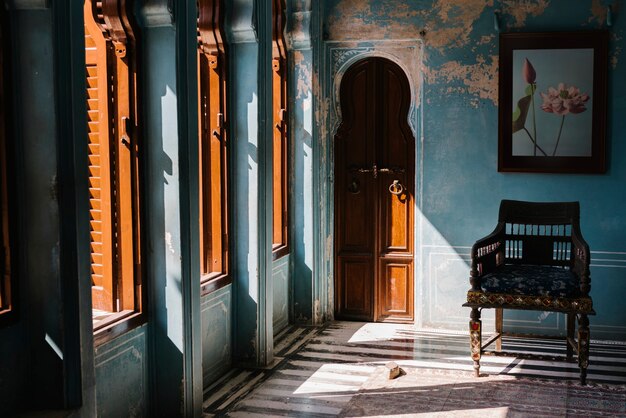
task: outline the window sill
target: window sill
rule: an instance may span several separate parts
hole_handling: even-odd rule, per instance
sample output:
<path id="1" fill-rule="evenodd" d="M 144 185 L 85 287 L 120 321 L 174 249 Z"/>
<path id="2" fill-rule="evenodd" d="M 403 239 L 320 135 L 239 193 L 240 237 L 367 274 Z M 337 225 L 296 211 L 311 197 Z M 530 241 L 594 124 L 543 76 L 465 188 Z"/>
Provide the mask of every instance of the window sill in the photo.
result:
<path id="1" fill-rule="evenodd" d="M 123 311 L 114 314 L 99 322 L 96 329 L 94 326 L 94 345 L 98 346 L 112 340 L 117 337 L 145 323 L 145 316 L 141 312 L 129 311 Z"/>
<path id="2" fill-rule="evenodd" d="M 273 261 L 275 261 L 289 254 L 289 246 L 287 245 L 281 245 L 279 246 L 275 246 L 272 253 L 273 257 Z"/>
<path id="3" fill-rule="evenodd" d="M 201 276 L 201 297 L 205 296 L 218 290 L 230 284 L 231 284 L 231 278 L 226 274 L 212 274 Z"/>

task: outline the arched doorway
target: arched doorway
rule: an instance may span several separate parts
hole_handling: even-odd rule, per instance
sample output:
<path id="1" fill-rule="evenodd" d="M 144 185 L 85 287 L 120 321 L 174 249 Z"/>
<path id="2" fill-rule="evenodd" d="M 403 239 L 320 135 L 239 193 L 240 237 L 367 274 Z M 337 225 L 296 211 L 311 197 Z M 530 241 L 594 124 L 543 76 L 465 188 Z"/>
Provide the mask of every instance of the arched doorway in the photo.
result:
<path id="1" fill-rule="evenodd" d="M 371 57 L 356 62 L 345 72 L 340 87 L 340 97 L 342 120 L 334 140 L 335 164 L 335 318 L 371 321 L 412 322 L 414 317 L 414 209 L 415 187 L 415 139 L 407 121 L 411 100 L 410 84 L 403 70 L 395 63 L 385 58 Z"/>

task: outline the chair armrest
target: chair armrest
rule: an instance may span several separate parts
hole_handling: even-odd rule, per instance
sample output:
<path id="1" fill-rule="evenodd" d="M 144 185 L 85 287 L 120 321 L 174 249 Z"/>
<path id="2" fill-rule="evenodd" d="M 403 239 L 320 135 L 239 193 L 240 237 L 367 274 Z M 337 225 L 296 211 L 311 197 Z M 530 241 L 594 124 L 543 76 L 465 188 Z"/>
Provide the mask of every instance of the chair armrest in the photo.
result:
<path id="1" fill-rule="evenodd" d="M 573 265 L 572 272 L 578 277 L 580 284 L 580 289 L 584 296 L 588 296 L 590 289 L 590 253 L 588 244 L 584 239 L 578 225 L 572 225 L 572 237 Z"/>
<path id="2" fill-rule="evenodd" d="M 480 278 L 484 275 L 493 272 L 496 268 L 503 260 L 504 243 L 505 223 L 499 223 L 492 233 L 476 241 L 471 250 L 471 263 L 470 282 L 472 286 L 472 290 L 476 291 L 480 290 Z"/>

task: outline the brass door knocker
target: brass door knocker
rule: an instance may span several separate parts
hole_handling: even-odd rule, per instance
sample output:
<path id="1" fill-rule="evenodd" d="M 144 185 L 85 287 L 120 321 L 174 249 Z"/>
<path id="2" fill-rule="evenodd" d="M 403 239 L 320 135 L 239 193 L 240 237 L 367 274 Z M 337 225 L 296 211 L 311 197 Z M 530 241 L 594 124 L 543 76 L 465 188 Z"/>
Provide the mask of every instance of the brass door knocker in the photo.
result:
<path id="1" fill-rule="evenodd" d="M 389 192 L 394 195 L 401 195 L 403 192 L 404 188 L 400 182 L 399 180 L 394 180 L 392 184 L 389 187 Z"/>

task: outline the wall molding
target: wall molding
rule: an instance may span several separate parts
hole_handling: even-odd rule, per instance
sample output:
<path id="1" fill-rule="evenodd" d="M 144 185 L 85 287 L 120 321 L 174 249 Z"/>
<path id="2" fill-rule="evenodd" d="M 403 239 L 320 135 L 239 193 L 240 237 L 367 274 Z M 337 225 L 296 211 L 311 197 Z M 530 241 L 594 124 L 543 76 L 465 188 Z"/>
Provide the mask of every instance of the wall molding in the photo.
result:
<path id="1" fill-rule="evenodd" d="M 40 10 L 49 9 L 50 5 L 50 0 L 7 0 L 7 5 L 9 9 L 16 10 Z"/>
<path id="2" fill-rule="evenodd" d="M 314 258 L 320 260 L 318 275 L 321 279 L 320 288 L 329 293 L 328 313 L 327 318 L 332 318 L 334 311 L 334 250 L 333 246 L 334 224 L 334 187 L 333 183 L 334 165 L 334 153 L 333 138 L 341 122 L 341 112 L 339 100 L 340 83 L 346 70 L 358 60 L 368 57 L 384 57 L 399 65 L 405 73 L 409 81 L 411 92 L 411 103 L 407 117 L 410 128 L 415 139 L 416 164 L 415 168 L 416 184 L 416 204 L 421 205 L 423 169 L 421 159 L 423 143 L 422 138 L 422 119 L 419 113 L 422 96 L 422 67 L 423 41 L 419 39 L 402 40 L 327 41 L 323 43 L 323 57 L 318 68 L 322 86 L 317 91 L 314 84 L 314 90 L 319 96 L 315 118 L 316 123 L 319 127 L 319 141 L 315 142 L 314 154 L 316 157 L 314 161 L 316 169 L 315 176 L 318 182 L 315 186 L 315 200 L 319 202 L 317 207 L 319 212 L 315 217 L 314 226 L 319 232 L 319 244 L 314 246 Z M 421 227 L 416 216 L 415 259 L 419 263 L 419 240 L 421 236 Z M 419 274 L 414 274 L 416 293 L 418 288 Z"/>
<path id="3" fill-rule="evenodd" d="M 140 7 L 137 17 L 142 27 L 146 28 L 167 27 L 172 27 L 175 21 L 172 0 L 149 0 L 144 3 L 142 7 Z"/>
<path id="4" fill-rule="evenodd" d="M 423 244 L 420 248 L 421 268 L 421 286 L 423 290 L 418 296 L 417 303 L 425 308 L 421 311 L 423 327 L 442 327 L 461 330 L 466 328 L 469 312 L 465 316 L 465 309 L 460 306 L 465 297 L 465 292 L 469 286 L 469 280 L 461 281 L 460 275 L 455 273 L 451 274 L 448 270 L 455 267 L 452 263 L 461 262 L 467 264 L 461 268 L 466 270 L 469 277 L 470 246 L 431 244 Z M 619 286 L 623 279 L 622 269 L 626 268 L 626 252 L 612 251 L 591 251 L 592 289 L 602 281 L 606 281 L 606 274 L 610 274 L 610 284 Z M 517 313 L 517 317 L 504 318 L 505 326 L 520 328 L 527 330 L 545 331 L 557 334 L 564 332 L 566 322 L 564 314 L 545 311 L 529 311 Z M 626 326 L 599 323 L 597 317 L 593 317 L 592 333 L 600 338 L 610 337 L 615 338 L 620 335 L 626 335 Z M 459 301 L 457 308 L 458 314 L 442 313 L 438 311 L 439 307 L 450 303 L 451 298 Z M 494 312 L 491 308 L 484 311 L 483 319 L 486 329 L 492 330 L 494 324 Z M 602 276 L 598 279 L 592 269 L 601 269 Z M 458 284 L 458 291 L 454 289 L 455 284 L 448 280 L 451 276 Z M 614 273 L 603 273 L 610 269 L 615 269 Z M 603 317 L 603 322 L 611 318 Z M 443 301 L 439 298 L 448 295 Z M 600 313 L 599 304 L 596 310 Z"/>
<path id="5" fill-rule="evenodd" d="M 340 86 L 344 73 L 356 62 L 367 57 L 380 57 L 389 59 L 400 66 L 407 76 L 411 90 L 411 104 L 409 109 L 408 120 L 409 125 L 417 142 L 420 137 L 418 127 L 417 108 L 420 103 L 421 85 L 421 68 L 419 64 L 421 60 L 422 42 L 421 38 L 403 41 L 376 41 L 360 42 L 360 46 L 355 46 L 354 42 L 346 41 L 327 41 L 327 61 L 329 65 L 331 89 L 332 104 L 330 126 L 330 137 L 331 141 L 342 119 L 340 104 Z"/>
<path id="6" fill-rule="evenodd" d="M 257 25 L 258 18 L 255 12 L 255 2 L 243 0 L 236 0 L 233 2 L 227 2 L 226 7 L 226 21 L 224 26 L 226 38 L 230 44 L 253 43 L 258 42 Z"/>
<path id="7" fill-rule="evenodd" d="M 232 363 L 232 339 L 231 335 L 232 325 L 231 321 L 232 305 L 232 284 L 216 291 L 201 298 L 202 345 L 203 371 L 203 384 L 205 388 L 212 383 L 229 369 Z M 219 328 L 215 325 L 219 323 Z"/>
<path id="8" fill-rule="evenodd" d="M 299 1 L 287 0 L 287 28 L 285 37 L 288 49 L 293 50 L 307 50 L 312 48 L 312 12 L 311 1 Z"/>

